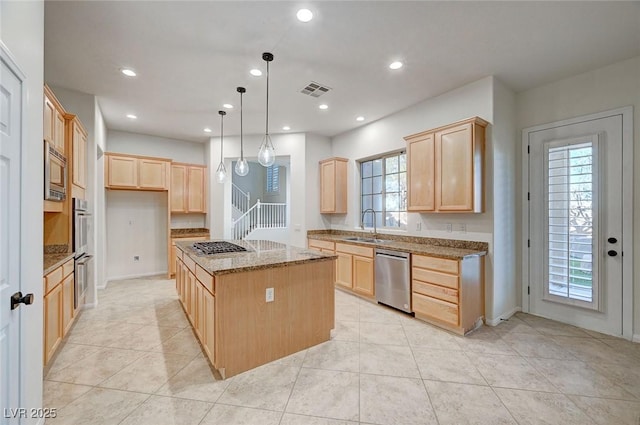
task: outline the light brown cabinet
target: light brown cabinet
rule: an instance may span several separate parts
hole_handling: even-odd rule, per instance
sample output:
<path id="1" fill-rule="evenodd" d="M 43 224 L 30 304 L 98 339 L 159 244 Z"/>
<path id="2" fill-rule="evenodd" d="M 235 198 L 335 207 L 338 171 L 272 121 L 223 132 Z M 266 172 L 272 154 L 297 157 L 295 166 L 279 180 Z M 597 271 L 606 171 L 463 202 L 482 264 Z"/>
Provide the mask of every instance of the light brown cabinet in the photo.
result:
<path id="1" fill-rule="evenodd" d="M 344 158 L 330 158 L 320 162 L 320 213 L 347 213 L 347 170 L 348 160 Z"/>
<path id="2" fill-rule="evenodd" d="M 105 179 L 105 186 L 110 189 L 149 190 L 167 190 L 168 188 L 170 169 L 170 161 L 165 159 L 134 156 L 121 154 L 107 153 L 106 156 Z"/>
<path id="3" fill-rule="evenodd" d="M 52 91 L 45 84 L 44 89 L 44 106 L 43 129 L 43 138 L 50 143 L 61 153 L 65 154 L 65 112 L 61 105 L 56 98 Z"/>
<path id="4" fill-rule="evenodd" d="M 335 252 L 338 257 L 336 269 L 336 283 L 361 295 L 372 297 L 375 295 L 374 277 L 374 252 L 373 248 L 341 243 L 335 243 Z"/>
<path id="5" fill-rule="evenodd" d="M 43 280 L 43 291 L 45 295 L 43 299 L 44 309 L 44 333 L 43 337 L 44 347 L 43 359 L 44 365 L 47 365 L 59 346 L 63 338 L 69 331 L 73 322 L 77 312 L 74 303 L 75 292 L 74 283 L 74 260 L 70 259 L 62 265 L 58 267 L 46 275 Z"/>
<path id="6" fill-rule="evenodd" d="M 206 167 L 198 165 L 189 164 L 173 163 L 171 169 L 171 213 L 206 213 Z"/>
<path id="7" fill-rule="evenodd" d="M 209 240 L 209 236 L 201 236 L 199 237 L 175 238 L 171 238 L 170 257 L 169 263 L 170 265 L 170 275 L 172 276 L 177 272 L 176 265 L 176 260 L 177 250 L 175 244 L 176 241 L 204 241 Z"/>
<path id="8" fill-rule="evenodd" d="M 72 197 L 84 199 L 87 179 L 87 133 L 78 118 L 73 115 L 67 115 L 68 119 L 67 122 L 68 136 L 71 141 L 70 145 L 72 158 L 71 165 Z"/>
<path id="9" fill-rule="evenodd" d="M 484 319 L 484 257 L 477 255 L 469 256 L 459 260 L 447 259 L 412 254 L 412 308 L 416 317 L 460 334 L 464 334 L 475 328 L 479 321 Z"/>
<path id="10" fill-rule="evenodd" d="M 477 117 L 405 137 L 407 143 L 408 199 L 408 210 L 424 212 L 483 212 L 483 180 L 485 129 L 488 123 Z"/>

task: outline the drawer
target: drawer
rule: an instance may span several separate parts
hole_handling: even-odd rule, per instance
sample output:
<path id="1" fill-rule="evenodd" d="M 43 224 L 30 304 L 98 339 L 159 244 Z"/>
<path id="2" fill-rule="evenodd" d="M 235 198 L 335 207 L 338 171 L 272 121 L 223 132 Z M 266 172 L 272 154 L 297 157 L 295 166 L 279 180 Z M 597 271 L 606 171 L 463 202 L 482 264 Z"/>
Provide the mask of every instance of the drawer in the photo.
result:
<path id="1" fill-rule="evenodd" d="M 336 252 L 339 252 L 366 257 L 373 258 L 374 250 L 370 247 L 365 247 L 361 246 L 344 244 L 340 243 L 336 243 L 335 248 Z"/>
<path id="2" fill-rule="evenodd" d="M 183 257 L 183 261 L 185 265 L 191 272 L 195 274 L 195 261 L 190 258 L 189 256 L 185 255 Z"/>
<path id="3" fill-rule="evenodd" d="M 413 292 L 412 295 L 412 302 L 414 313 L 425 316 L 456 326 L 458 326 L 458 306 L 454 304 L 434 298 L 426 296 Z"/>
<path id="4" fill-rule="evenodd" d="M 74 259 L 72 259 L 63 264 L 62 269 L 62 276 L 63 278 L 67 276 L 72 273 L 73 273 L 74 269 Z"/>
<path id="5" fill-rule="evenodd" d="M 63 267 L 59 267 L 45 276 L 45 286 L 44 291 L 45 295 L 53 289 L 59 284 L 61 283 L 63 276 Z"/>
<path id="6" fill-rule="evenodd" d="M 195 265 L 196 272 L 195 274 L 198 281 L 210 292 L 215 295 L 214 277 L 199 265 Z"/>
<path id="7" fill-rule="evenodd" d="M 417 293 L 450 302 L 458 305 L 458 291 L 454 289 L 449 288 L 422 282 L 421 281 L 413 280 L 412 283 L 412 290 Z"/>
<path id="8" fill-rule="evenodd" d="M 416 267 L 420 267 L 452 274 L 459 274 L 458 260 L 454 260 L 432 257 L 413 254 L 412 257 L 412 265 Z"/>
<path id="9" fill-rule="evenodd" d="M 420 281 L 434 284 L 444 286 L 455 289 L 458 289 L 459 285 L 459 279 L 457 275 L 452 275 L 430 270 L 413 267 L 412 270 L 412 278 Z"/>
<path id="10" fill-rule="evenodd" d="M 324 249 L 333 251 L 335 249 L 335 245 L 334 242 L 321 240 L 310 239 L 309 238 L 308 243 L 309 248 Z"/>
<path id="11" fill-rule="evenodd" d="M 174 245 L 172 248 L 172 249 L 175 248 L 175 256 L 181 260 L 183 259 L 183 251 Z"/>

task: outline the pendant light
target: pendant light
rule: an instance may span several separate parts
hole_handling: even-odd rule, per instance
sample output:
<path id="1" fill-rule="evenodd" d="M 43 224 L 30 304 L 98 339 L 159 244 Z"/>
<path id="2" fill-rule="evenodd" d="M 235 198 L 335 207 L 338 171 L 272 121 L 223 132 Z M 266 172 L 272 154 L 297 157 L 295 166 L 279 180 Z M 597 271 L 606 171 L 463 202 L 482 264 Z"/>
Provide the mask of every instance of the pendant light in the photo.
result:
<path id="1" fill-rule="evenodd" d="M 226 168 L 224 164 L 223 149 L 223 119 L 226 114 L 226 111 L 217 111 L 221 117 L 221 121 L 220 150 L 221 154 L 220 163 L 216 171 L 216 178 L 219 183 L 224 183 L 226 176 Z"/>
<path id="2" fill-rule="evenodd" d="M 240 133 L 241 151 L 241 155 L 240 159 L 236 162 L 235 169 L 235 173 L 239 176 L 246 176 L 249 171 L 249 167 L 247 161 L 244 157 L 243 152 L 243 100 L 243 95 L 247 90 L 243 87 L 237 87 L 237 92 L 240 93 Z"/>
<path id="3" fill-rule="evenodd" d="M 266 128 L 264 137 L 258 153 L 258 160 L 262 166 L 268 167 L 274 164 L 275 160 L 275 150 L 269 134 L 269 123 L 268 119 L 269 107 L 269 62 L 274 60 L 273 54 L 266 52 L 261 56 L 266 63 L 266 77 L 267 81 L 266 100 Z"/>

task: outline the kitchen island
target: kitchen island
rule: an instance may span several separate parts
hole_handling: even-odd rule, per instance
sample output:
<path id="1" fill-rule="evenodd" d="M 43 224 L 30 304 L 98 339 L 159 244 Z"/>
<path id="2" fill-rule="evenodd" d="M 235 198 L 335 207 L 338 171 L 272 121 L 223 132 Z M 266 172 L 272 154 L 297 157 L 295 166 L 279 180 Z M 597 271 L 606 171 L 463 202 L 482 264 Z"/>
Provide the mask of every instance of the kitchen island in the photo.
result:
<path id="1" fill-rule="evenodd" d="M 237 241 L 226 241 L 247 251 L 209 254 L 195 248 L 192 241 L 176 242 L 176 289 L 185 312 L 210 361 L 224 379 L 329 340 L 331 331 L 334 327 L 334 309 L 335 255 L 321 253 L 269 241 Z"/>

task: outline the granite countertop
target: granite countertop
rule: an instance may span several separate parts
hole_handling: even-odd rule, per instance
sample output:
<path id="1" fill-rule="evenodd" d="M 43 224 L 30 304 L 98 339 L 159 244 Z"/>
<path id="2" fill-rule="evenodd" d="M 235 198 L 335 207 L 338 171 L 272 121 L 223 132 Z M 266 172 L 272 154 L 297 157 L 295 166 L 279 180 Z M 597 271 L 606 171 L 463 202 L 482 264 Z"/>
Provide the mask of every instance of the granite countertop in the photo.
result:
<path id="1" fill-rule="evenodd" d="M 59 267 L 67 261 L 74 258 L 74 252 L 68 252 L 65 253 L 44 254 L 43 261 L 43 275 L 46 275 L 52 271 Z"/>
<path id="2" fill-rule="evenodd" d="M 229 242 L 246 248 L 248 252 L 241 252 L 207 255 L 203 255 L 194 250 L 190 241 L 176 241 L 176 246 L 181 249 L 200 266 L 213 275 L 222 275 L 232 273 L 257 270 L 269 268 L 302 264 L 317 261 L 325 261 L 335 259 L 337 255 L 330 255 L 271 241 L 263 240 L 248 241 L 244 240 L 230 240 Z"/>
<path id="3" fill-rule="evenodd" d="M 380 243 L 372 243 L 356 241 L 346 241 L 345 238 L 357 236 L 362 237 L 371 237 L 370 233 L 364 232 L 329 230 L 321 230 L 317 231 L 308 231 L 307 237 L 312 239 L 386 249 L 436 257 L 441 258 L 458 260 L 470 256 L 486 255 L 488 250 L 488 244 L 484 242 L 466 241 L 445 239 L 383 234 L 378 233 L 377 238 L 385 241 Z"/>
<path id="4" fill-rule="evenodd" d="M 172 239 L 192 237 L 209 237 L 209 229 L 203 228 L 182 228 L 178 229 L 171 229 L 171 237 Z"/>

